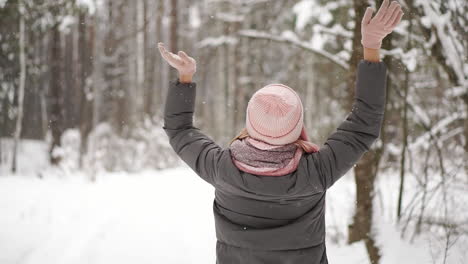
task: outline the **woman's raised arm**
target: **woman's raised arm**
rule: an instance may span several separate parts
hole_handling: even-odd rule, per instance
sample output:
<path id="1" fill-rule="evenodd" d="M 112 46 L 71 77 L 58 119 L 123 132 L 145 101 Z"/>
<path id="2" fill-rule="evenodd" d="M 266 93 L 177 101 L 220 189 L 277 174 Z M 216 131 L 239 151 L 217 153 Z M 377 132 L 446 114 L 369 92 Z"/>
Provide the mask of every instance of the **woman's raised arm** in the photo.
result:
<path id="1" fill-rule="evenodd" d="M 193 126 L 193 116 L 195 107 L 196 91 L 196 83 L 192 82 L 193 75 L 196 71 L 196 61 L 180 50 L 177 55 L 167 51 L 160 42 L 159 47 L 162 56 L 170 65 L 178 70 L 179 74 L 179 79 L 171 82 L 166 99 L 164 111 L 164 124 L 163 128 L 169 138 L 170 144 L 178 156 L 202 178 L 214 186 L 217 173 L 216 169 L 221 156 L 224 152 L 222 148 L 197 128 Z"/>
<path id="2" fill-rule="evenodd" d="M 196 62 L 193 58 L 188 56 L 185 52 L 179 51 L 177 55 L 166 50 L 163 43 L 158 43 L 158 47 L 163 58 L 173 67 L 178 70 L 179 74 L 179 79 L 181 83 L 191 83 L 193 76 L 196 71 Z"/>
<path id="3" fill-rule="evenodd" d="M 362 20 L 361 29 L 362 38 L 361 42 L 364 49 L 364 59 L 373 62 L 380 62 L 380 57 L 379 50 L 382 44 L 382 40 L 389 34 L 391 33 L 401 20 L 403 13 L 400 5 L 395 0 L 389 5 L 389 0 L 385 0 L 377 13 L 372 19 L 374 8 L 368 7 Z"/>
<path id="4" fill-rule="evenodd" d="M 372 18 L 373 8 L 368 8 L 362 20 L 362 44 L 364 48 L 364 60 L 361 60 L 358 66 L 354 103 L 351 111 L 337 129 L 327 140 L 319 152 L 311 154 L 309 158 L 321 177 L 324 187 L 329 188 L 342 176 L 354 166 L 380 135 L 381 128 L 383 120 L 386 97 L 386 65 L 380 61 L 379 52 L 383 38 L 393 30 L 399 23 L 403 14 L 399 5 L 396 1 L 389 5 L 389 1 L 385 0 L 376 16 Z"/>

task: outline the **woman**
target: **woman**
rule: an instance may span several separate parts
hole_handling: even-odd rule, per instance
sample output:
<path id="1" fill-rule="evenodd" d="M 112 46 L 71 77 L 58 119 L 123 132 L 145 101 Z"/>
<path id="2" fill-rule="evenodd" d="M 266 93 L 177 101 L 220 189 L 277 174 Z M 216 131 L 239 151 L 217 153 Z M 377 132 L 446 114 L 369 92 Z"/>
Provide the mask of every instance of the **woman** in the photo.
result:
<path id="1" fill-rule="evenodd" d="M 325 243 L 325 195 L 328 188 L 351 168 L 370 147 L 379 136 L 384 112 L 386 67 L 379 57 L 379 51 L 383 38 L 397 26 L 403 14 L 399 3 L 385 0 L 374 18 L 372 8 L 367 9 L 362 21 L 362 44 L 364 48 L 364 59 L 359 62 L 354 105 L 346 119 L 320 148 L 309 142 L 304 128 L 302 103 L 297 93 L 285 85 L 271 84 L 257 91 L 247 105 L 246 128 L 233 140 L 228 148 L 223 149 L 193 125 L 196 85 L 191 79 L 196 69 L 196 61 L 181 50 L 178 55 L 168 52 L 160 42 L 159 47 L 163 58 L 179 72 L 179 79 L 171 83 L 165 107 L 164 128 L 176 153 L 203 179 L 214 186 L 216 190 L 213 208 L 217 240 L 216 249 L 217 263 L 224 264 L 286 263 L 297 264 L 327 263 Z"/>

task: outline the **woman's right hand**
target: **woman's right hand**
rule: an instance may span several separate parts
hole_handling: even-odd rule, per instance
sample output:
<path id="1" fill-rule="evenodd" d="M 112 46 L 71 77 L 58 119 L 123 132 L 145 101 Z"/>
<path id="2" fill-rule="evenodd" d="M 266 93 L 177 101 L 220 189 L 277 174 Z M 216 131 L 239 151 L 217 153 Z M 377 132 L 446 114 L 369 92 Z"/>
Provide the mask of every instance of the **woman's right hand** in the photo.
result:
<path id="1" fill-rule="evenodd" d="M 179 79 L 183 82 L 191 82 L 193 76 L 196 71 L 196 62 L 193 58 L 188 56 L 185 52 L 179 51 L 177 55 L 166 50 L 163 43 L 158 43 L 158 47 L 163 58 L 173 67 L 178 70 L 179 74 Z"/>
<path id="2" fill-rule="evenodd" d="M 380 49 L 383 40 L 387 35 L 391 33 L 396 26 L 400 23 L 403 13 L 401 7 L 397 1 L 393 1 L 389 6 L 389 0 L 384 0 L 379 10 L 374 18 L 371 17 L 375 9 L 368 7 L 366 11 L 362 20 L 361 32 L 362 34 L 362 39 L 361 43 L 365 48 L 374 49 Z"/>

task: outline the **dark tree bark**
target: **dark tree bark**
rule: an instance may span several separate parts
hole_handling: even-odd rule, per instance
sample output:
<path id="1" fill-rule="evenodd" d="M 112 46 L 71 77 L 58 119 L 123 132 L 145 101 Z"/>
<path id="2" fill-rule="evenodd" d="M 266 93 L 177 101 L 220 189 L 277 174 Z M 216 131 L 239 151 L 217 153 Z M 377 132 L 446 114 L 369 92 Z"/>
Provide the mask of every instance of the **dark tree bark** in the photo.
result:
<path id="1" fill-rule="evenodd" d="M 17 57 L 10 57 L 9 54 L 13 52 L 17 53 L 19 49 L 18 42 L 19 23 L 18 0 L 14 1 L 6 1 L 5 5 L 0 10 L 0 35 L 2 36 L 0 48 L 0 81 L 3 84 L 0 87 L 0 136 L 8 137 L 12 137 L 15 129 L 14 117 L 10 114 L 18 105 L 17 81 L 20 74 L 20 66 Z M 8 90 L 14 96 L 6 96 Z M 6 48 L 2 43 L 8 44 Z M 5 89 L 3 85 L 7 85 Z"/>
<path id="2" fill-rule="evenodd" d="M 16 123 L 14 135 L 14 139 L 13 154 L 11 171 L 16 174 L 17 168 L 17 152 L 21 134 L 22 130 L 22 124 L 24 112 L 24 98 L 26 77 L 27 73 L 25 43 L 25 21 L 24 14 L 20 14 L 20 20 L 19 41 L 19 45 L 20 53 L 19 57 L 20 61 L 20 72 L 18 92 L 18 110 L 16 118 Z M 19 6 L 24 5 L 20 1 Z"/>
<path id="3" fill-rule="evenodd" d="M 148 1 L 144 0 L 143 3 L 144 29 L 143 33 L 144 51 L 145 54 L 144 59 L 144 70 L 145 76 L 143 88 L 144 92 L 144 113 L 151 118 L 154 114 L 154 106 L 153 108 L 154 100 L 154 81 L 155 77 L 153 73 L 154 71 L 154 62 L 158 54 L 156 48 L 155 50 L 156 45 L 149 46 L 149 42 L 148 21 Z M 148 55 L 147 52 L 151 52 Z"/>
<path id="4" fill-rule="evenodd" d="M 178 51 L 178 9 L 177 11 L 178 0 L 171 0 L 170 19 L 171 23 L 170 26 L 170 33 L 169 31 L 170 36 L 170 40 L 169 47 L 172 52 L 177 53 Z M 171 70 L 169 75 L 171 80 L 175 79 L 176 77 L 176 71 Z"/>
<path id="5" fill-rule="evenodd" d="M 109 121 L 119 134 L 123 133 L 124 127 L 128 125 L 127 106 L 126 90 L 124 84 L 123 76 L 124 74 L 123 67 L 125 67 L 123 54 L 124 50 L 121 47 L 126 39 L 126 36 L 121 36 L 127 32 L 124 29 L 124 20 L 126 11 L 126 1 L 120 1 L 116 2 L 108 1 L 108 19 L 109 27 L 104 38 L 104 54 L 106 59 L 103 63 L 103 70 L 105 86 L 97 88 L 102 90 L 103 102 L 102 108 L 97 110 L 103 113 L 102 119 L 96 121 L 100 122 L 104 120 Z M 119 30 L 114 29 L 119 27 Z"/>
<path id="6" fill-rule="evenodd" d="M 154 113 L 160 117 L 162 107 L 158 107 L 163 104 L 163 93 L 165 90 L 165 88 L 168 84 L 165 83 L 164 76 L 164 68 L 166 64 L 163 62 L 156 47 L 155 48 L 155 57 L 152 63 L 152 71 L 150 72 L 154 77 L 154 83 L 160 85 L 156 85 L 151 89 L 157 89 L 153 94 L 153 99 L 154 105 L 153 109 Z M 155 34 L 157 41 L 155 42 L 162 42 L 164 38 L 163 26 L 164 8 L 164 1 L 157 1 L 157 14 L 155 20 Z"/>
<path id="7" fill-rule="evenodd" d="M 42 110 L 41 101 L 43 83 L 42 85 L 43 74 L 30 74 L 26 80 L 26 85 L 27 89 L 24 95 L 24 114 L 22 128 L 21 138 L 37 139 L 39 140 L 44 138 L 42 119 L 40 114 Z M 43 41 L 44 37 L 41 31 L 26 30 L 28 44 L 26 53 L 26 57 L 28 60 L 28 66 L 33 67 L 37 67 L 37 65 L 45 65 L 48 63 L 43 61 L 43 54 L 47 54 L 47 52 L 43 52 Z M 26 28 L 30 27 L 29 23 Z"/>
<path id="8" fill-rule="evenodd" d="M 351 243 L 364 240 L 371 264 L 378 264 L 380 260 L 379 250 L 375 243 L 372 232 L 373 205 L 374 191 L 374 182 L 377 171 L 377 164 L 376 159 L 380 158 L 372 149 L 365 153 L 361 159 L 356 165 L 354 170 L 356 185 L 356 205 L 355 214 L 353 218 L 353 223 L 348 226 L 348 242 Z M 348 99 L 346 103 L 346 109 L 351 109 L 354 97 L 354 91 L 357 69 L 357 64 L 362 57 L 361 36 L 361 20 L 368 5 L 367 1 L 354 0 L 355 21 L 355 25 L 353 37 L 353 51 L 349 62 L 350 68 L 348 79 Z"/>
<path id="9" fill-rule="evenodd" d="M 409 135 L 408 126 L 408 104 L 407 102 L 409 90 L 409 83 L 410 75 L 409 71 L 405 66 L 405 80 L 403 88 L 404 88 L 404 96 L 402 113 L 403 125 L 402 129 L 403 139 L 403 143 L 401 155 L 400 170 L 400 182 L 398 199 L 397 204 L 397 213 L 398 221 L 400 221 L 402 213 L 402 206 L 404 190 L 405 177 L 405 173 L 406 155 L 408 144 L 408 133 Z M 413 25 L 411 12 L 409 15 L 409 21 L 410 25 L 408 30 L 410 35 L 412 34 L 412 27 Z M 412 48 L 411 37 L 407 45 L 407 50 L 410 50 Z"/>
<path id="10" fill-rule="evenodd" d="M 64 101 L 64 124 L 65 128 L 73 127 L 78 124 L 77 113 L 78 104 L 77 106 L 78 90 L 76 84 L 75 74 L 76 68 L 76 64 L 74 60 L 75 43 L 74 42 L 74 32 L 63 33 L 64 43 L 63 58 L 64 62 L 62 70 L 63 74 L 63 81 L 64 87 L 63 91 Z"/>
<path id="11" fill-rule="evenodd" d="M 51 164 L 57 165 L 60 161 L 59 157 L 53 155 L 53 149 L 60 146 L 60 138 L 64 130 L 64 123 L 63 125 L 64 116 L 63 109 L 64 111 L 63 92 L 62 88 L 63 86 L 61 66 L 62 59 L 61 38 L 59 28 L 59 24 L 57 24 L 52 27 L 51 32 L 52 36 L 50 46 L 51 46 L 50 57 L 50 74 L 49 107 L 49 126 L 52 136 L 52 140 L 49 151 L 50 159 Z"/>
<path id="12" fill-rule="evenodd" d="M 361 28 L 359 19 L 363 14 L 362 10 L 366 7 L 367 3 L 358 0 L 354 0 L 354 10 L 356 14 L 354 19 L 356 24 L 353 34 L 353 51 L 349 62 L 350 68 L 348 74 L 347 87 L 348 87 L 346 104 L 345 105 L 345 109 L 351 109 L 353 101 L 355 82 L 357 71 L 357 64 L 362 56 L 360 39 L 361 41 Z M 348 228 L 348 243 L 356 242 L 364 239 L 366 226 L 370 223 L 366 222 L 366 213 L 368 205 L 365 204 L 366 200 L 365 197 L 361 197 L 361 188 L 359 188 L 361 182 L 358 178 L 358 172 L 357 174 L 358 167 L 355 168 L 356 186 L 356 209 L 353 222 Z"/>
<path id="13" fill-rule="evenodd" d="M 94 49 L 93 40 L 94 42 L 94 33 L 93 26 L 88 27 L 87 23 L 88 19 L 84 11 L 79 13 L 78 36 L 79 72 L 78 88 L 79 86 L 79 127 L 81 139 L 80 154 L 80 168 L 83 164 L 83 157 L 87 150 L 87 142 L 88 136 L 92 128 L 92 102 L 87 99 L 87 92 L 89 88 L 87 82 L 87 80 L 91 73 L 93 66 L 92 53 Z"/>

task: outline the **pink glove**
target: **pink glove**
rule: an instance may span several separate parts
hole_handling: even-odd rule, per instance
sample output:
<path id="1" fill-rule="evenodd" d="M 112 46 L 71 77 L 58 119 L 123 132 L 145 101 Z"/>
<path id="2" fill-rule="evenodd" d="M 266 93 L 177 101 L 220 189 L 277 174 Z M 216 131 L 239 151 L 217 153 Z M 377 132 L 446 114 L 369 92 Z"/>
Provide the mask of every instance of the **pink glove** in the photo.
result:
<path id="1" fill-rule="evenodd" d="M 394 28 L 398 25 L 401 20 L 403 13 L 400 6 L 397 1 L 393 1 L 389 6 L 389 0 L 384 0 L 379 10 L 374 18 L 371 17 L 375 9 L 368 7 L 366 11 L 362 20 L 362 24 L 361 29 L 362 38 L 361 42 L 364 47 L 372 49 L 380 49 L 383 40 L 386 36 L 392 32 Z"/>
<path id="2" fill-rule="evenodd" d="M 173 53 L 166 50 L 163 43 L 159 42 L 158 45 L 161 54 L 164 59 L 173 67 L 178 70 L 180 76 L 181 75 L 193 75 L 196 71 L 196 62 L 193 58 L 188 56 L 185 52 L 181 51 L 179 51 L 177 55 Z"/>

